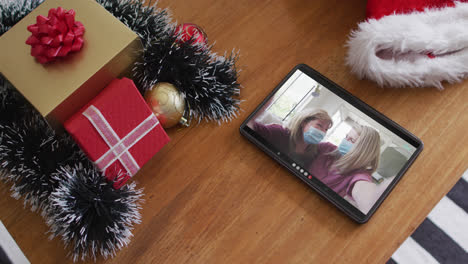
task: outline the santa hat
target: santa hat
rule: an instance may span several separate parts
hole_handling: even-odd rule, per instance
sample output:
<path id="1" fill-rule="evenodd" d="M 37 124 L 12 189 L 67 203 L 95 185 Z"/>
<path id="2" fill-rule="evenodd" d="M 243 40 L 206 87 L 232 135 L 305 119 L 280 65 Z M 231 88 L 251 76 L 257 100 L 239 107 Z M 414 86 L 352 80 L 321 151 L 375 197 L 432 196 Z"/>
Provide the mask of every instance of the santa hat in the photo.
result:
<path id="1" fill-rule="evenodd" d="M 359 28 L 351 33 L 348 43 L 349 49 L 346 63 L 351 66 L 352 72 L 362 78 L 366 77 L 375 81 L 382 86 L 386 85 L 399 87 L 406 86 L 434 86 L 442 89 L 441 81 L 458 82 L 468 76 L 468 0 L 460 1 L 436 0 L 368 0 L 367 7 L 367 20 L 359 24 Z"/>

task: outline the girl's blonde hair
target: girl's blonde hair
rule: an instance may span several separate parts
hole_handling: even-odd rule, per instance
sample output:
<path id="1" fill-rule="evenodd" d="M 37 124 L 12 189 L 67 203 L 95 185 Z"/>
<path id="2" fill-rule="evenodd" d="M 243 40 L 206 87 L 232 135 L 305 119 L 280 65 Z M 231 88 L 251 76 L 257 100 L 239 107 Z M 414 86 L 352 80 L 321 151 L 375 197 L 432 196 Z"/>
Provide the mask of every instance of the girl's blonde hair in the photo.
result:
<path id="1" fill-rule="evenodd" d="M 341 174 L 346 174 L 353 171 L 359 170 L 363 170 L 368 171 L 371 175 L 378 168 L 380 156 L 380 136 L 378 132 L 374 129 L 366 126 L 354 125 L 353 128 L 357 133 L 360 136 L 349 152 L 341 157 L 333 163 L 333 167 L 337 169 Z M 335 155 L 339 152 L 335 151 L 333 152 Z"/>
<path id="2" fill-rule="evenodd" d="M 296 143 L 303 140 L 303 129 L 305 125 L 309 122 L 313 120 L 320 120 L 324 121 L 329 122 L 329 128 L 331 128 L 333 124 L 332 120 L 328 113 L 324 110 L 320 109 L 313 109 L 296 114 L 288 124 L 288 128 L 290 131 L 290 139 L 289 137 L 290 143 L 291 151 L 294 152 L 296 147 Z M 310 147 L 310 151 L 313 157 L 317 154 L 317 146 Z"/>

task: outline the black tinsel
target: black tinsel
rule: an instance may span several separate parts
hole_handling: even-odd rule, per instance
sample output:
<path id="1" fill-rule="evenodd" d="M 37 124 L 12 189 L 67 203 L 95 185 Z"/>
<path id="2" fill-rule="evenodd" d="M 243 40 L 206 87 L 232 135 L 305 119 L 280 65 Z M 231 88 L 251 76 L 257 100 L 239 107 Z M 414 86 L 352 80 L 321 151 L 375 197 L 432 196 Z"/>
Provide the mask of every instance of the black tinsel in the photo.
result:
<path id="1" fill-rule="evenodd" d="M 46 209 L 49 204 L 48 198 L 51 193 L 59 184 L 51 175 L 61 166 L 74 163 L 76 161 L 84 158 L 75 144 L 67 136 L 57 137 L 40 116 L 33 116 L 16 123 L 8 125 L 0 125 L 1 132 L 0 139 L 0 168 L 7 173 L 2 173 L 0 177 L 2 180 L 12 183 L 12 196 L 18 199 L 22 197 L 24 199 L 25 205 L 29 204 L 32 210 L 41 209 Z"/>
<path id="2" fill-rule="evenodd" d="M 167 37 L 170 31 L 174 26 L 170 24 L 171 18 L 167 9 L 160 10 L 150 3 L 146 5 L 145 1 L 127 0 L 95 0 L 99 3 L 117 18 L 136 33 L 137 33 L 142 40 L 143 44 L 149 43 L 156 39 L 161 39 Z"/>
<path id="3" fill-rule="evenodd" d="M 191 116 L 196 117 L 198 121 L 205 120 L 220 122 L 225 122 L 234 118 L 239 110 L 240 101 L 238 97 L 240 92 L 240 85 L 237 80 L 238 72 L 235 66 L 237 55 L 232 53 L 229 57 L 218 56 L 211 51 L 211 46 L 192 45 L 192 41 L 176 44 L 175 26 L 171 23 L 168 11 L 158 9 L 154 6 L 144 6 L 144 1 L 132 0 L 96 0 L 117 18 L 138 34 L 141 38 L 144 46 L 144 59 L 134 67 L 134 80 L 142 92 L 149 90 L 156 82 L 169 82 L 175 85 L 186 99 L 186 110 L 190 110 Z"/>
<path id="4" fill-rule="evenodd" d="M 0 36 L 7 31 L 19 21 L 37 7 L 44 0 L 14 0 L 12 1 L 0 1 Z"/>
<path id="5" fill-rule="evenodd" d="M 187 105 L 193 116 L 198 118 L 199 121 L 206 119 L 219 122 L 231 120 L 236 114 L 239 109 L 240 100 L 236 98 L 239 94 L 239 85 L 237 82 L 237 72 L 235 67 L 235 63 L 237 56 L 233 54 L 227 58 L 215 55 L 210 51 L 211 47 L 197 45 L 193 45 L 191 40 L 183 43 L 176 43 L 177 35 L 171 34 L 167 37 L 153 42 L 145 48 L 144 58 L 141 62 L 137 62 L 134 70 L 135 76 L 135 80 L 143 93 L 159 82 L 169 82 L 176 86 L 184 96 L 188 104 Z"/>
<path id="6" fill-rule="evenodd" d="M 8 125 L 22 120 L 33 116 L 35 112 L 33 108 L 21 94 L 7 81 L 0 75 L 0 125 Z"/>
<path id="7" fill-rule="evenodd" d="M 95 258 L 99 254 L 105 257 L 114 256 L 116 251 L 127 245 L 130 241 L 132 225 L 139 223 L 141 217 L 139 212 L 142 193 L 142 189 L 136 189 L 136 183 L 128 184 L 117 190 L 112 187 L 113 183 L 106 180 L 98 170 L 79 164 L 75 166 L 63 168 L 53 176 L 60 183 L 49 198 L 51 205 L 47 215 L 47 221 L 51 229 L 52 237 L 59 236 L 72 247 L 72 256 L 75 262 L 79 257 L 83 260 L 89 256 Z"/>

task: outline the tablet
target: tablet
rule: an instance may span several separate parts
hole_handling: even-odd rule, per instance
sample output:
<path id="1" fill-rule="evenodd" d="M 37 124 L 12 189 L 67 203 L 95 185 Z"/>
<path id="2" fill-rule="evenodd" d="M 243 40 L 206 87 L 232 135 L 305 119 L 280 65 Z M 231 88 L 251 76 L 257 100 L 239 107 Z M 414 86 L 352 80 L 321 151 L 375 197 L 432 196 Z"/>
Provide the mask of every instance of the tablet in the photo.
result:
<path id="1" fill-rule="evenodd" d="M 423 149 L 422 141 L 406 130 L 308 66 L 301 64 L 294 68 L 241 125 L 239 132 L 312 188 L 357 222 L 362 223 L 367 222 Z"/>

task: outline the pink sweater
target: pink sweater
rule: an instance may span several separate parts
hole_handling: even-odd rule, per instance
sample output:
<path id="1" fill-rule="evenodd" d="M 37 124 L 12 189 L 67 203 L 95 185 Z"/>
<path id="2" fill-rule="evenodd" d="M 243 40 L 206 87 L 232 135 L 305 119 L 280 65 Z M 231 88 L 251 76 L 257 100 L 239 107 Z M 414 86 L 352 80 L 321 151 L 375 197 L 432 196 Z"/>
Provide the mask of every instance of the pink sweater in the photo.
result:
<path id="1" fill-rule="evenodd" d="M 333 156 L 327 154 L 333 151 L 337 148 L 334 144 L 328 143 L 319 143 L 318 148 L 319 154 L 309 167 L 309 172 L 314 176 L 321 181 L 338 194 L 343 197 L 347 195 L 352 198 L 352 191 L 355 183 L 359 181 L 363 181 L 372 182 L 371 176 L 368 172 L 364 171 L 357 171 L 349 173 L 345 175 L 341 175 L 336 169 L 330 169 L 331 165 L 332 165 L 336 158 Z"/>
<path id="2" fill-rule="evenodd" d="M 313 160 L 313 156 L 307 152 L 311 146 L 308 146 L 305 153 L 296 153 L 290 150 L 291 149 L 290 142 L 290 130 L 278 124 L 274 124 L 266 125 L 259 123 L 255 122 L 252 128 L 258 134 L 268 142 L 278 149 L 278 150 L 287 155 L 303 168 L 307 168 L 312 160 Z"/>

